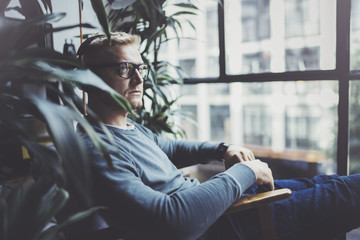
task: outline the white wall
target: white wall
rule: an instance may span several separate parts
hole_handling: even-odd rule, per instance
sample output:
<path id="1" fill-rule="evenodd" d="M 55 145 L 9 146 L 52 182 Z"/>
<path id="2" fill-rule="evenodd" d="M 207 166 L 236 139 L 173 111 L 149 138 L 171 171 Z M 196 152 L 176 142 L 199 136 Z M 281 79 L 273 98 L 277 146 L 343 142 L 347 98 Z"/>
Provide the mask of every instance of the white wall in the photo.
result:
<path id="1" fill-rule="evenodd" d="M 63 12 L 67 13 L 66 14 L 65 18 L 53 24 L 53 28 L 60 27 L 70 25 L 79 24 L 79 10 L 78 1 L 74 0 L 52 0 L 53 8 L 54 13 Z M 53 34 L 54 40 L 54 49 L 62 53 L 65 40 L 67 38 L 69 43 L 72 38 L 74 44 L 77 50 L 80 43 L 79 37 L 80 33 L 79 27 L 59 32 Z M 82 13 L 82 22 L 91 24 L 98 29 L 93 29 L 83 28 L 83 34 L 93 33 L 101 31 L 100 25 L 97 20 L 96 15 L 92 8 L 89 0 L 84 0 L 84 5 Z"/>

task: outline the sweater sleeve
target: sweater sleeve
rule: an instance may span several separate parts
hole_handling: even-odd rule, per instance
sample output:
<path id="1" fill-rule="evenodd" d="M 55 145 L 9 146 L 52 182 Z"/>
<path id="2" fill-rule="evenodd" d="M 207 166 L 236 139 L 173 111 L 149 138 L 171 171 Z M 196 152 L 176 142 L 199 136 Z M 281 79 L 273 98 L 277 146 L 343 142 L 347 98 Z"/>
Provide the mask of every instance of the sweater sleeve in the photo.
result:
<path id="1" fill-rule="evenodd" d="M 154 190 L 143 183 L 140 178 L 141 172 L 128 160 L 132 157 L 125 152 L 121 154 L 121 158 L 117 155 L 112 156 L 116 170 L 112 171 L 94 149 L 91 153 L 95 183 L 95 189 L 97 201 L 102 205 L 109 207 L 111 219 L 116 222 L 116 225 L 127 232 L 133 237 L 141 239 L 195 239 L 208 229 L 223 213 L 232 203 L 239 199 L 244 190 L 254 183 L 255 176 L 251 169 L 242 164 L 237 164 L 225 172 L 217 175 L 206 182 L 184 190 L 175 192 L 171 194 L 167 194 Z"/>
<path id="2" fill-rule="evenodd" d="M 190 166 L 196 164 L 204 164 L 208 163 L 213 160 L 217 160 L 216 157 L 216 150 L 219 144 L 220 143 L 187 141 L 171 140 L 164 139 L 159 137 L 158 142 L 159 147 L 164 151 L 171 160 L 178 168 L 183 167 Z"/>
<path id="3" fill-rule="evenodd" d="M 199 163 L 204 164 L 208 163 L 212 160 L 216 160 L 216 150 L 219 144 L 220 143 L 207 142 L 185 141 L 168 139 L 154 134 L 150 130 L 143 126 L 135 123 L 132 123 L 143 133 L 155 142 L 167 155 L 172 162 L 179 168 L 194 165 Z"/>

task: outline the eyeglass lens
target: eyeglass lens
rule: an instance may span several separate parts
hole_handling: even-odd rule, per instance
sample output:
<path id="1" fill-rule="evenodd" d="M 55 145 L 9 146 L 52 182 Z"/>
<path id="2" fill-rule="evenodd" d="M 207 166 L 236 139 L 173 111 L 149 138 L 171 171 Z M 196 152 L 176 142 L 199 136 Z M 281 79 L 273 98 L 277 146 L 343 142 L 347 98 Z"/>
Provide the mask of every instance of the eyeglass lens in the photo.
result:
<path id="1" fill-rule="evenodd" d="M 147 79 L 146 78 L 148 74 L 148 66 L 145 64 L 140 64 L 138 65 L 130 63 L 121 63 L 118 68 L 120 77 L 125 78 L 131 78 L 133 75 L 136 69 L 138 70 L 140 74 L 143 79 Z"/>

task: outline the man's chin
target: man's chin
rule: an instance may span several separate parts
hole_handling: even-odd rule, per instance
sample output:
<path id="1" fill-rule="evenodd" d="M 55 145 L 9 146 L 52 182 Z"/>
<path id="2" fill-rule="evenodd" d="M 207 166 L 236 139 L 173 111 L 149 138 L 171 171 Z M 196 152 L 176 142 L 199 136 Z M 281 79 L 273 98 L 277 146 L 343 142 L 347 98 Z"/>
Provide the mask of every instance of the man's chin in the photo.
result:
<path id="1" fill-rule="evenodd" d="M 142 102 L 139 102 L 135 103 L 130 103 L 131 106 L 133 110 L 135 110 L 139 109 L 143 106 Z"/>

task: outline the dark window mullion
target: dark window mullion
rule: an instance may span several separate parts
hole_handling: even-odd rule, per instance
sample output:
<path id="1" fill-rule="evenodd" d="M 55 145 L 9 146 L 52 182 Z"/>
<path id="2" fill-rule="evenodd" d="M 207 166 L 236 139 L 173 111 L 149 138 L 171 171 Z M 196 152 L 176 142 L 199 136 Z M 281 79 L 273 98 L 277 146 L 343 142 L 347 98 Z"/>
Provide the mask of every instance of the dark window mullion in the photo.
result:
<path id="1" fill-rule="evenodd" d="M 279 81 L 314 80 L 337 80 L 343 76 L 335 70 L 327 70 L 323 71 L 319 70 L 311 70 L 307 71 L 299 71 L 276 73 L 261 73 L 238 75 L 226 75 L 219 78 L 197 78 L 183 79 L 186 84 L 202 83 L 229 82 L 266 82 Z"/>
<path id="2" fill-rule="evenodd" d="M 219 0 L 218 7 L 218 15 L 219 41 L 219 80 L 224 79 L 224 78 L 226 74 L 226 70 L 225 51 L 225 25 L 224 20 L 225 22 L 224 15 L 224 0 Z"/>
<path id="3" fill-rule="evenodd" d="M 349 172 L 348 154 L 349 120 L 349 77 L 350 67 L 349 63 L 350 57 L 349 47 L 350 31 L 351 0 L 337 0 L 337 20 L 336 37 L 337 41 L 336 48 L 336 71 L 340 74 L 339 83 L 339 93 L 338 116 L 338 128 L 337 151 L 337 172 L 342 175 L 348 174 Z"/>

